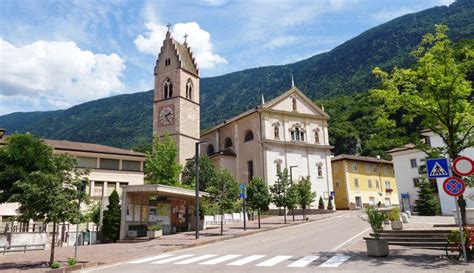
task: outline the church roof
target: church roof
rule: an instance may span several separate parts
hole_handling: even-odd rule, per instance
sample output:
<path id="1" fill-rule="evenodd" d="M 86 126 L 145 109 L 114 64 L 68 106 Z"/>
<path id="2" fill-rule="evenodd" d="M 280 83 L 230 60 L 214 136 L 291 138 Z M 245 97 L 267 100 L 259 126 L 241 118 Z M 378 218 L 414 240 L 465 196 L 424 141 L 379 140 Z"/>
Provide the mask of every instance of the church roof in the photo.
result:
<path id="1" fill-rule="evenodd" d="M 173 39 L 174 43 L 175 43 L 176 47 L 175 47 L 178 54 L 181 65 L 181 69 L 182 68 L 187 71 L 198 76 L 198 72 L 197 65 L 194 58 L 193 59 L 192 53 L 190 49 L 186 44 L 182 44 L 178 42 Z"/>

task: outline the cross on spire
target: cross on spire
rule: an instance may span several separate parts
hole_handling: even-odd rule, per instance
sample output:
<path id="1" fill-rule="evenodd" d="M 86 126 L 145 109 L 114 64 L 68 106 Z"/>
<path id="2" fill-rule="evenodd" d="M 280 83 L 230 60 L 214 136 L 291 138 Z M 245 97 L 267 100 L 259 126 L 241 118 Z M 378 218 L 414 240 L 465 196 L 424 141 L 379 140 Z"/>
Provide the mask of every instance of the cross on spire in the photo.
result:
<path id="1" fill-rule="evenodd" d="M 184 39 L 184 43 L 187 43 L 187 39 L 188 35 L 185 33 L 184 37 L 183 35 Z"/>
<path id="2" fill-rule="evenodd" d="M 169 23 L 165 26 L 169 29 L 166 31 L 170 32 L 170 29 L 172 25 Z"/>

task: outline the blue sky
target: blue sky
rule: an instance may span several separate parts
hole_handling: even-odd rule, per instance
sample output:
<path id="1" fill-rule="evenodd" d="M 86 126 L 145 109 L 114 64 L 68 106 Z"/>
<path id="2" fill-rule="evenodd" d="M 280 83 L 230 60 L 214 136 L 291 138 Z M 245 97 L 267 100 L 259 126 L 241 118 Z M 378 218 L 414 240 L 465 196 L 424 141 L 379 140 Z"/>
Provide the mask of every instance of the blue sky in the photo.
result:
<path id="1" fill-rule="evenodd" d="M 177 1 L 129 1 L 121 0 L 99 1 L 77 0 L 63 1 L 21 0 L 0 0 L 0 115 L 14 112 L 38 111 L 62 109 L 87 101 L 119 94 L 150 90 L 153 86 L 153 67 L 166 30 L 165 24 L 172 23 L 173 36 L 181 42 L 185 33 L 189 35 L 188 40 L 200 67 L 201 77 L 209 77 L 255 67 L 291 63 L 331 49 L 368 29 L 402 15 L 441 5 L 449 5 L 454 0 L 325 0 L 303 1 L 294 0 L 238 1 L 223 0 Z"/>

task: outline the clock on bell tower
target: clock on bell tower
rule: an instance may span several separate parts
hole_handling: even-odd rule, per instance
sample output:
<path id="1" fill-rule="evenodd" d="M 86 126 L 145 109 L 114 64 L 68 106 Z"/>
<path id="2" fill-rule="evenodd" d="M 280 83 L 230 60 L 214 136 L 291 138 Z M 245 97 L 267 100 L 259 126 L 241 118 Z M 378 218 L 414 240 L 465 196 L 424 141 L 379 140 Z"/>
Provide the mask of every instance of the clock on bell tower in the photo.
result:
<path id="1" fill-rule="evenodd" d="M 200 135 L 199 74 L 197 65 L 190 48 L 187 43 L 185 34 L 184 43 L 178 43 L 171 35 L 169 24 L 168 29 L 154 69 L 154 95 L 153 118 L 153 135 L 162 137 L 167 131 L 176 142 L 178 150 L 178 160 L 180 164 L 185 165 L 186 159 L 194 157 L 194 148 L 195 142 L 199 141 Z"/>

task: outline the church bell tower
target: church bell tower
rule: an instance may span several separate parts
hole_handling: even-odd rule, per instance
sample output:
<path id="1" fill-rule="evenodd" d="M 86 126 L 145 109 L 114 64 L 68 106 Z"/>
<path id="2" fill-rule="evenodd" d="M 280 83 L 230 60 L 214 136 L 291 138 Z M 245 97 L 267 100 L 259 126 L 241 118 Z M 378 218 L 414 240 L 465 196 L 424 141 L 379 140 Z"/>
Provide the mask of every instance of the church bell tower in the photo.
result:
<path id="1" fill-rule="evenodd" d="M 178 151 L 178 160 L 181 165 L 185 165 L 186 159 L 194 157 L 195 153 L 195 142 L 199 141 L 200 137 L 200 115 L 199 92 L 199 71 L 191 50 L 186 41 L 187 35 L 185 35 L 184 43 L 180 43 L 173 39 L 170 30 L 171 25 L 168 24 L 168 30 L 156 62 L 154 70 L 154 94 L 153 117 L 153 136 L 163 136 L 167 131 L 176 142 Z"/>

